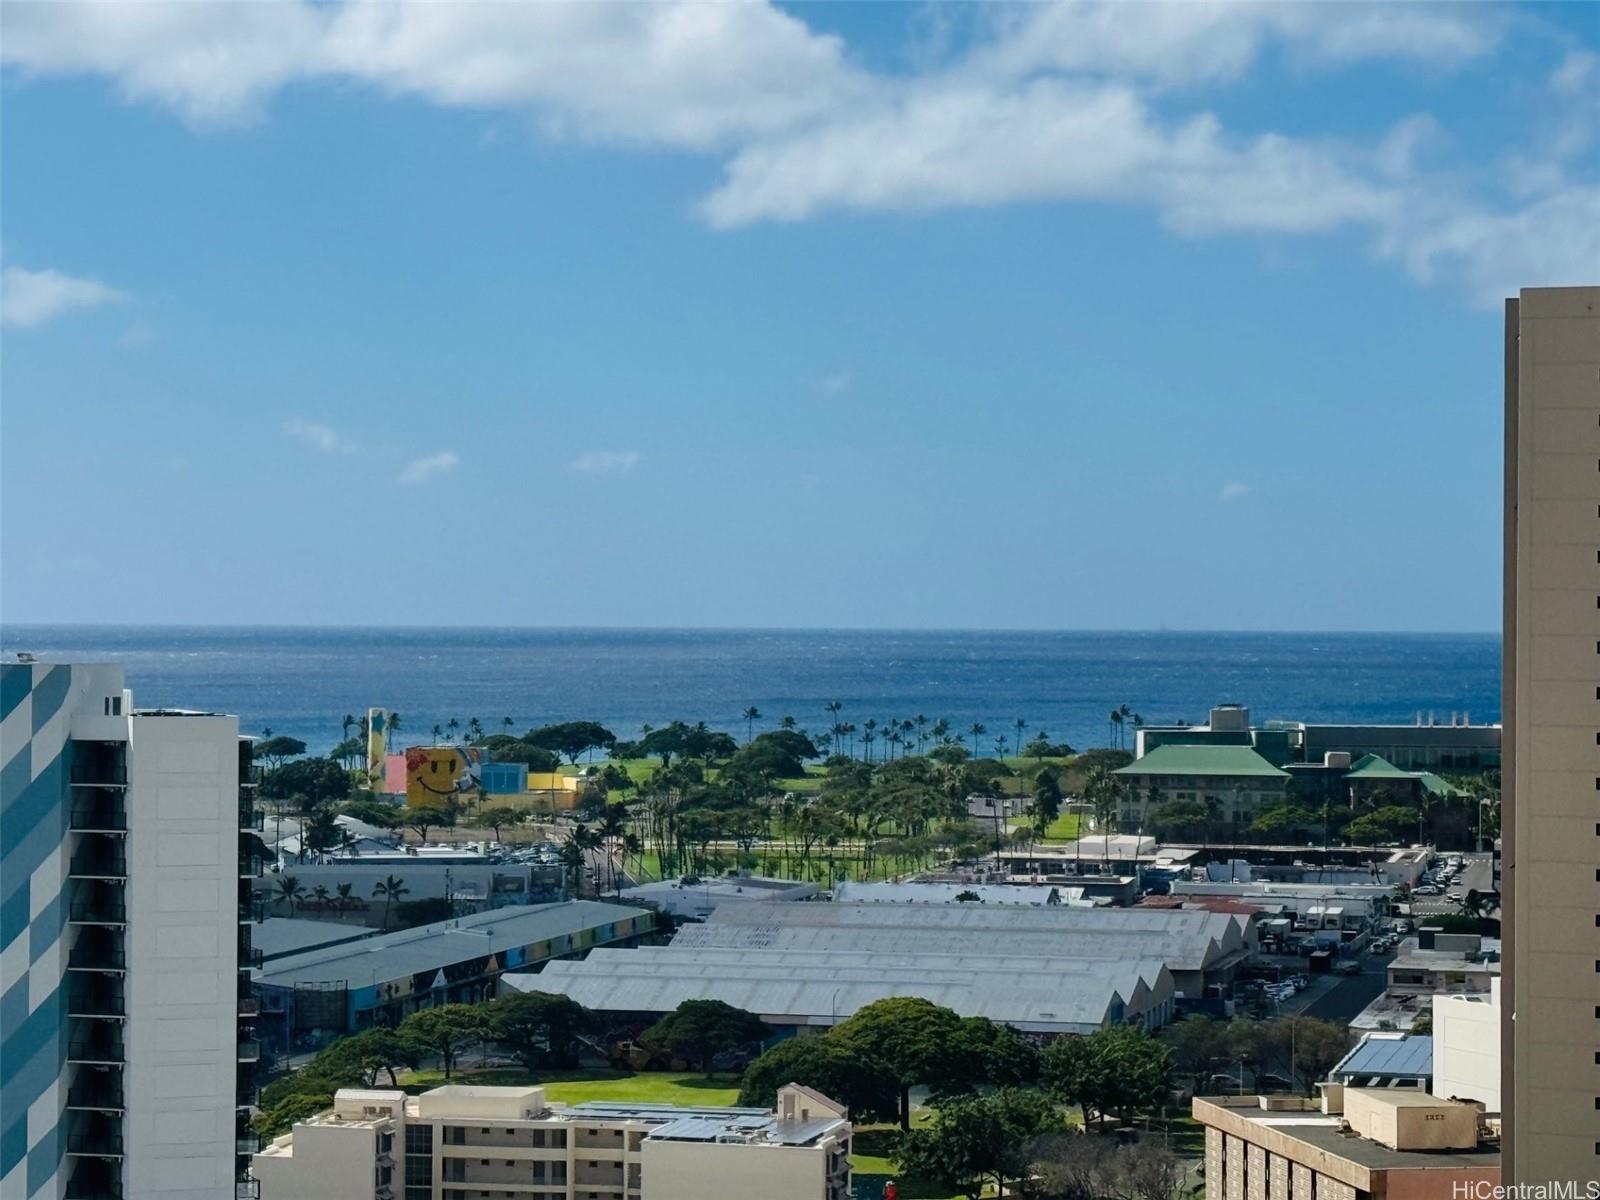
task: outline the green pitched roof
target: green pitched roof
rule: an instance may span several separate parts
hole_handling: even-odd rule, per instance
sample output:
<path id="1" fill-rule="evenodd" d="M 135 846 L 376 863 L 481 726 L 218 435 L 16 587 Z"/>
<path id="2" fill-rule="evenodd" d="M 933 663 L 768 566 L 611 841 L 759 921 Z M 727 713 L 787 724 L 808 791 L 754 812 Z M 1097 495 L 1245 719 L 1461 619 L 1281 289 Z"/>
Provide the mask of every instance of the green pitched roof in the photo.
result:
<path id="1" fill-rule="evenodd" d="M 1346 774 L 1346 779 L 1369 780 L 1414 780 L 1419 777 L 1417 773 L 1402 770 L 1376 754 L 1368 754 L 1353 764 L 1351 770 Z"/>
<path id="2" fill-rule="evenodd" d="M 1467 793 L 1436 774 L 1429 772 L 1422 772 L 1417 775 L 1428 792 L 1435 795 L 1450 796 L 1463 796 Z"/>
<path id="3" fill-rule="evenodd" d="M 1123 776 L 1189 776 L 1242 777 L 1249 776 L 1288 778 L 1288 774 L 1274 766 L 1249 746 L 1174 744 L 1163 744 L 1113 774 Z"/>

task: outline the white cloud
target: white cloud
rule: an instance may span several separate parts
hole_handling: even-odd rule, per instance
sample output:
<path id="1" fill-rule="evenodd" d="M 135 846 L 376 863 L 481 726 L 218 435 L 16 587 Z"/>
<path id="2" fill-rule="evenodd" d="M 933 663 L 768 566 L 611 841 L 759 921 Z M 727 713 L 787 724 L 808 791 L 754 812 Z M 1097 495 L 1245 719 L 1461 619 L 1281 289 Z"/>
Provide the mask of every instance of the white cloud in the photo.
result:
<path id="1" fill-rule="evenodd" d="M 134 348 L 150 344 L 154 339 L 154 333 L 148 324 L 142 321 L 135 321 L 126 328 L 118 338 L 118 344 L 125 348 Z"/>
<path id="2" fill-rule="evenodd" d="M 53 269 L 36 271 L 16 266 L 6 266 L 0 274 L 0 324 L 23 328 L 40 326 L 58 317 L 126 300 L 125 294 L 99 281 L 71 276 Z"/>
<path id="3" fill-rule="evenodd" d="M 824 376 L 818 383 L 818 390 L 825 395 L 832 396 L 839 395 L 849 388 L 852 381 L 852 373 L 846 369 L 841 369 Z"/>
<path id="4" fill-rule="evenodd" d="M 421 484 L 454 471 L 460 462 L 459 456 L 451 451 L 443 451 L 432 455 L 419 458 L 407 464 L 398 477 L 398 482 L 409 485 Z"/>
<path id="5" fill-rule="evenodd" d="M 299 418 L 294 418 L 285 423 L 284 432 L 293 439 L 312 449 L 325 454 L 354 454 L 360 447 L 328 425 Z"/>
<path id="6" fill-rule="evenodd" d="M 1450 140 L 1428 114 L 1397 114 L 1391 133 L 1371 144 L 1225 125 L 1194 96 L 1239 81 L 1269 55 L 1301 75 L 1377 60 L 1451 71 L 1491 56 L 1504 38 L 1535 23 L 1488 5 L 1091 2 L 988 6 L 959 17 L 967 47 L 953 51 L 949 20 L 908 39 L 904 71 L 870 71 L 842 40 L 769 3 L 531 4 L 366 0 L 235 5 L 81 0 L 8 5 L 3 60 L 24 75 L 106 76 L 131 100 L 167 105 L 193 124 L 255 119 L 276 92 L 297 81 L 335 82 L 435 104 L 531 118 L 546 136 L 716 155 L 724 175 L 697 208 L 713 228 L 808 219 L 835 211 L 891 212 L 1043 202 L 1111 203 L 1146 207 L 1180 234 L 1311 234 L 1351 228 L 1418 279 L 1463 283 L 1475 292 L 1505 277 L 1544 283 L 1566 275 L 1538 221 L 1555 216 L 1584 249 L 1596 178 L 1589 134 L 1600 56 L 1574 50 L 1542 80 L 1547 95 L 1574 110 L 1520 142 L 1527 161 L 1474 161 L 1425 174 L 1417 160 Z"/>
<path id="7" fill-rule="evenodd" d="M 586 452 L 578 456 L 569 466 L 572 471 L 594 475 L 623 474 L 633 470 L 640 460 L 640 453 L 632 450 L 612 451 L 596 450 Z"/>
<path id="8" fill-rule="evenodd" d="M 1242 498 L 1248 494 L 1251 489 L 1244 483 L 1235 481 L 1227 483 L 1219 490 L 1218 503 L 1227 504 Z"/>

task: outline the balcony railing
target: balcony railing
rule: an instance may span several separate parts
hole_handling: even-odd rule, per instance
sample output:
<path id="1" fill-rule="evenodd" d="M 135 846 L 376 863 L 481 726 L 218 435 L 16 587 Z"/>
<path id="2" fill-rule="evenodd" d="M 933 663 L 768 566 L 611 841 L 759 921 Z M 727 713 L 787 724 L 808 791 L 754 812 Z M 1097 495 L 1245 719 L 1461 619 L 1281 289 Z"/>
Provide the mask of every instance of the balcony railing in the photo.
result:
<path id="1" fill-rule="evenodd" d="M 260 1193 L 259 1181 L 252 1177 L 236 1180 L 235 1187 L 235 1200 L 258 1200 Z"/>
<path id="2" fill-rule="evenodd" d="M 69 1016 L 94 1017 L 122 1017 L 126 1015 L 125 1001 L 121 995 L 112 991 L 93 991 L 89 992 L 69 992 L 67 1006 Z"/>
<path id="3" fill-rule="evenodd" d="M 93 1038 L 76 1040 L 69 1042 L 68 1061 L 90 1063 L 122 1063 L 125 1059 L 124 1045 L 120 1039 Z"/>
<path id="4" fill-rule="evenodd" d="M 261 969 L 264 964 L 264 951 L 258 948 L 246 947 L 241 947 L 238 952 L 239 968 L 250 968 Z"/>
<path id="5" fill-rule="evenodd" d="M 259 1096 L 259 1090 L 252 1079 L 239 1081 L 236 1088 L 236 1107 L 241 1108 L 254 1107 L 257 1103 Z"/>
<path id="6" fill-rule="evenodd" d="M 67 1140 L 67 1154 L 107 1157 L 121 1157 L 124 1152 L 124 1141 L 121 1133 L 107 1132 L 90 1132 L 86 1133 L 69 1133 Z"/>
<path id="7" fill-rule="evenodd" d="M 91 924 L 122 925 L 126 923 L 126 905 L 120 902 L 106 901 L 91 901 L 70 904 L 69 909 L 69 921 L 76 923 Z"/>
<path id="8" fill-rule="evenodd" d="M 71 859 L 69 867 L 69 875 L 82 878 L 126 878 L 126 856 L 97 854 L 77 856 Z"/>
<path id="9" fill-rule="evenodd" d="M 261 1010 L 259 1000 L 252 996 L 239 998 L 237 1012 L 240 1018 L 253 1018 L 258 1016 Z"/>
<path id="10" fill-rule="evenodd" d="M 70 781 L 73 786 L 86 787 L 125 787 L 127 783 L 127 773 L 125 764 L 119 762 L 99 761 L 90 761 L 73 763 L 70 773 Z"/>
<path id="11" fill-rule="evenodd" d="M 75 806 L 69 816 L 69 828 L 75 831 L 99 831 L 126 832 L 127 826 L 126 813 L 120 804 L 97 804 Z"/>
<path id="12" fill-rule="evenodd" d="M 121 1086 L 108 1084 L 89 1087 L 69 1087 L 67 1107 L 72 1108 L 107 1110 L 121 1110 L 124 1106 L 124 1094 Z"/>
<path id="13" fill-rule="evenodd" d="M 261 1042 L 251 1039 L 242 1039 L 237 1044 L 237 1062 L 255 1062 L 259 1060 L 261 1055 Z"/>
<path id="14" fill-rule="evenodd" d="M 69 954 L 68 969 L 121 972 L 126 970 L 126 953 L 120 949 L 102 946 L 79 947 L 72 948 Z"/>
<path id="15" fill-rule="evenodd" d="M 75 1178 L 68 1181 L 65 1195 L 67 1200 L 122 1200 L 124 1194 L 120 1181 L 108 1179 L 99 1179 L 79 1180 Z"/>
<path id="16" fill-rule="evenodd" d="M 260 1136 L 251 1131 L 247 1133 L 236 1134 L 236 1155 L 252 1155 L 259 1151 L 261 1144 Z"/>

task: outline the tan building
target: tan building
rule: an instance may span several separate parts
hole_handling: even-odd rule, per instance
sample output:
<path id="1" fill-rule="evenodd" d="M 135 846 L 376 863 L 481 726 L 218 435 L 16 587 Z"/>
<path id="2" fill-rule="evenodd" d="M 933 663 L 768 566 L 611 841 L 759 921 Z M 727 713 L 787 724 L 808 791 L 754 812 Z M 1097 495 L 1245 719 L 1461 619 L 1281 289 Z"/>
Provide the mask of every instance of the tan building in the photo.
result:
<path id="1" fill-rule="evenodd" d="M 1451 1197 L 1482 1197 L 1501 1179 L 1499 1151 L 1481 1140 L 1484 1132 L 1478 1107 L 1404 1089 L 1360 1089 L 1328 1084 L 1321 1102 L 1290 1096 L 1195 1098 L 1192 1113 L 1205 1128 L 1205 1200 L 1438 1200 Z"/>
<path id="2" fill-rule="evenodd" d="M 305 1120 L 255 1155 L 251 1166 L 263 1200 L 652 1200 L 846 1200 L 851 1191 L 849 1159 L 851 1128 L 840 1105 L 810 1089 L 791 1084 L 779 1091 L 777 1111 L 600 1102 L 558 1107 L 545 1102 L 543 1088 L 444 1086 L 411 1098 L 397 1090 L 341 1089 L 331 1110 Z"/>
<path id="3" fill-rule="evenodd" d="M 1600 287 L 1529 289 L 1507 302 L 1505 335 L 1506 451 L 1502 923 L 1505 939 L 1502 1061 L 1508 1183 L 1535 1184 L 1600 1177 Z"/>

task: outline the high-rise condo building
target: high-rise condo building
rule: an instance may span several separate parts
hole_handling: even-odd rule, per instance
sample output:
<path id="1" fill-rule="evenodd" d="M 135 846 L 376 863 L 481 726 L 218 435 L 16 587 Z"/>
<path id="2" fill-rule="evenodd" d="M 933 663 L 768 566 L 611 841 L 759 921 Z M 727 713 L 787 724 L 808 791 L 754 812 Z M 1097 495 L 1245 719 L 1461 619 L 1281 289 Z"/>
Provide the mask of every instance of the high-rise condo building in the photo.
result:
<path id="1" fill-rule="evenodd" d="M 207 1200 L 254 1192 L 246 1169 L 255 1144 L 248 1127 L 256 1047 L 249 1034 L 250 875 L 259 869 L 247 743 L 240 740 L 235 717 L 173 710 L 134 710 L 119 666 L 25 663 L 0 665 L 0 1146 L 0 1197 L 60 1197 L 105 1200 Z"/>
<path id="2" fill-rule="evenodd" d="M 1526 289 L 1507 302 L 1505 332 L 1505 477 L 1502 887 L 1504 944 L 1502 1049 L 1505 1182 L 1529 1184 L 1600 1179 L 1600 287 Z"/>

